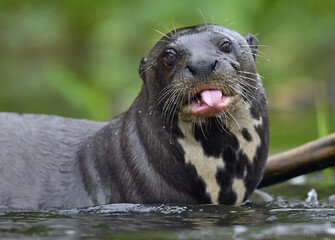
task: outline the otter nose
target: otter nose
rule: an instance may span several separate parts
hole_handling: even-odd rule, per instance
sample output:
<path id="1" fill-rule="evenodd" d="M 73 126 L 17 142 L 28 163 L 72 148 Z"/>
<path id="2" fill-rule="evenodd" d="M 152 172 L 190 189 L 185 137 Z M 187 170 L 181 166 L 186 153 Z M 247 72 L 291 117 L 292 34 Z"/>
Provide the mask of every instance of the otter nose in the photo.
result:
<path id="1" fill-rule="evenodd" d="M 186 66 L 186 71 L 193 76 L 207 76 L 209 75 L 217 69 L 219 63 L 218 62 L 216 59 L 210 59 L 205 60 L 189 61 L 189 62 Z"/>

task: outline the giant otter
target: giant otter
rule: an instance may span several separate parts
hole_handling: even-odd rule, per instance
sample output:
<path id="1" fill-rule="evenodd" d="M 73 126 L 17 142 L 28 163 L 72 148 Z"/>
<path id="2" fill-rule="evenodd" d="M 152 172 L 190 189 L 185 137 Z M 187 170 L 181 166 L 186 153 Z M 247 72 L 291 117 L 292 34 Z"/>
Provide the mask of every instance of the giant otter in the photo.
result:
<path id="1" fill-rule="evenodd" d="M 139 71 L 143 84 L 142 89 L 130 109 L 108 122 L 98 122 L 43 115 L 6 113 L 0 113 L 0 205 L 18 208 L 41 209 L 64 209 L 121 202 L 134 203 L 207 204 L 239 204 L 248 199 L 262 178 L 268 151 L 269 135 L 267 101 L 261 80 L 255 69 L 255 56 L 257 52 L 258 40 L 250 33 L 243 37 L 233 30 L 217 25 L 206 24 L 174 30 L 163 37 L 153 48 L 148 57 L 141 60 Z"/>

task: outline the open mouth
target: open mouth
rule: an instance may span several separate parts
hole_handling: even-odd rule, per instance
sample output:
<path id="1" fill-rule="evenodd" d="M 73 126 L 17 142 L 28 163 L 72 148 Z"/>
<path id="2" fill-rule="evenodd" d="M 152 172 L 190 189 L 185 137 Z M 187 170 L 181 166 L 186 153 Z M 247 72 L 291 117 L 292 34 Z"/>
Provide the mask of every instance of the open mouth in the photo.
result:
<path id="1" fill-rule="evenodd" d="M 228 108 L 232 100 L 231 96 L 226 96 L 221 90 L 215 89 L 205 89 L 198 92 L 190 99 L 188 103 L 183 109 L 183 113 L 203 117 L 211 117 L 219 115 L 222 111 Z"/>

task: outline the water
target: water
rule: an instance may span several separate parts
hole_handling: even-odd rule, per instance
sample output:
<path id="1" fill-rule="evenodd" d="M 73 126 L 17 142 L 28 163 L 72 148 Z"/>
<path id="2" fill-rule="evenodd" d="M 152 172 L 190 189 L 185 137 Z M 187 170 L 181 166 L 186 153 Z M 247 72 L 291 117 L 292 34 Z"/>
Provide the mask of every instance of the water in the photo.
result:
<path id="1" fill-rule="evenodd" d="M 119 204 L 115 204 L 78 209 L 37 212 L 0 207 L 0 239 L 7 239 L 132 239 L 261 239 L 335 239 L 335 196 L 333 186 L 325 186 L 314 189 L 307 185 L 295 185 L 287 183 L 264 189 L 272 196 L 262 194 L 254 196 L 252 201 L 242 206 L 221 206 L 207 205 L 185 206 L 163 205 Z"/>

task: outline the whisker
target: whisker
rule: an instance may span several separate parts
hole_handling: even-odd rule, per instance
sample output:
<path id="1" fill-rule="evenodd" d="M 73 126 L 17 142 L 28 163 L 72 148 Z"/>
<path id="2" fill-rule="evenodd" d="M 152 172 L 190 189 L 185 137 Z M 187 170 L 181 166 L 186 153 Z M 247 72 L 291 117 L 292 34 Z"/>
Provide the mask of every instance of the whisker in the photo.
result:
<path id="1" fill-rule="evenodd" d="M 268 55 L 264 52 L 260 50 L 259 51 L 259 47 L 272 47 L 268 45 L 239 45 L 242 47 L 248 47 L 248 48 L 252 47 L 256 47 L 258 48 L 257 51 L 257 55 L 256 53 L 257 58 L 259 58 L 266 59 L 264 60 L 270 61 L 270 59 Z"/>
<path id="2" fill-rule="evenodd" d="M 174 39 L 178 39 L 179 37 L 179 30 L 178 32 L 175 24 L 173 18 L 172 19 L 173 32 L 171 32 L 173 35 Z"/>
<path id="3" fill-rule="evenodd" d="M 166 98 L 172 91 L 172 89 L 168 88 L 167 90 L 166 88 L 168 87 L 165 88 L 163 90 L 165 91 L 161 91 L 160 97 L 159 97 L 157 102 L 156 103 L 158 106 L 161 102 L 162 100 L 163 102 L 164 98 Z M 165 90 L 166 89 L 166 91 Z"/>
<path id="4" fill-rule="evenodd" d="M 173 110 L 173 103 L 175 100 L 177 96 L 176 91 L 177 90 L 171 90 L 171 92 L 169 94 L 168 98 L 167 98 L 165 103 L 163 107 L 163 112 L 165 116 L 165 117 L 169 118 L 172 110 Z"/>
<path id="5" fill-rule="evenodd" d="M 259 44 L 251 45 L 253 44 L 249 45 L 250 44 L 244 45 L 243 44 L 239 46 L 246 47 L 250 46 L 253 47 L 272 47 L 269 45 L 265 45 Z"/>
<path id="6" fill-rule="evenodd" d="M 229 28 L 230 26 L 241 23 L 239 22 L 232 22 L 225 27 L 228 27 Z"/>
<path id="7" fill-rule="evenodd" d="M 150 65 L 145 69 L 144 68 L 143 73 L 149 71 L 149 70 L 157 65 L 157 63 L 154 63 Z"/>
<path id="8" fill-rule="evenodd" d="M 169 41 L 161 39 L 154 39 L 150 40 L 150 41 L 155 43 L 160 42 L 170 43 L 172 41 Z"/>
<path id="9" fill-rule="evenodd" d="M 171 124 L 170 127 L 172 128 L 173 121 L 175 117 L 176 111 L 177 113 L 177 108 L 178 108 L 180 104 L 175 104 L 172 112 L 171 113 L 172 115 L 170 116 L 171 120 Z M 177 97 L 178 103 L 181 103 L 183 98 L 182 99 L 181 93 L 180 91 Z"/>
<path id="10" fill-rule="evenodd" d="M 245 71 L 243 71 L 239 70 L 238 73 L 245 73 L 246 74 L 258 76 L 260 74 L 251 72 Z"/>
<path id="11" fill-rule="evenodd" d="M 197 122 L 198 126 L 199 126 L 203 136 L 205 139 L 206 141 L 207 139 L 207 137 L 203 127 L 203 124 L 206 124 L 204 123 L 199 119 Z M 206 130 L 207 132 L 207 129 Z"/>
<path id="12" fill-rule="evenodd" d="M 169 34 L 171 31 L 166 25 L 162 24 L 159 24 L 166 29 Z"/>
<path id="13" fill-rule="evenodd" d="M 269 57 L 266 53 L 258 49 L 257 51 L 257 55 L 259 53 L 266 57 Z"/>
<path id="14" fill-rule="evenodd" d="M 192 122 L 192 126 L 191 130 L 193 135 L 195 134 L 196 123 L 194 122 Z"/>
<path id="15" fill-rule="evenodd" d="M 200 9 L 198 7 L 198 10 L 205 23 L 205 25 L 208 25 L 207 21 L 204 15 Z"/>
<path id="16" fill-rule="evenodd" d="M 174 89 L 170 89 L 166 90 L 164 94 L 164 98 L 167 98 L 164 104 L 162 112 L 162 117 L 163 121 L 167 123 L 169 120 L 171 124 L 170 128 L 171 126 L 172 128 L 174 118 L 179 106 L 184 100 L 183 95 L 184 89 L 182 86 Z"/>
<path id="17" fill-rule="evenodd" d="M 226 114 L 224 111 L 223 113 L 214 119 L 217 121 L 214 121 L 218 124 L 216 124 L 217 128 L 221 131 L 223 131 L 228 134 L 229 134 L 229 133 L 225 127 L 224 128 L 225 123 L 224 120 L 225 122 L 224 118 L 226 118 Z"/>
<path id="18" fill-rule="evenodd" d="M 237 93 L 238 91 L 238 94 L 245 98 L 248 102 L 252 102 L 250 101 L 255 99 L 255 98 L 251 93 L 250 91 L 249 93 L 249 90 L 240 86 L 238 87 L 234 87 L 234 89 Z"/>
<path id="19" fill-rule="evenodd" d="M 265 79 L 265 77 L 259 74 L 245 71 L 238 71 L 238 73 L 250 75 L 253 75 L 257 77 L 258 79 L 258 77 L 262 79 Z M 256 79 L 250 78 L 251 81 L 259 81 Z M 246 77 L 248 76 L 242 75 Z"/>
<path id="20" fill-rule="evenodd" d="M 229 110 L 226 111 L 234 121 L 241 132 L 242 129 L 235 117 L 231 114 Z"/>
<path id="21" fill-rule="evenodd" d="M 237 79 L 239 78 L 235 79 L 236 82 L 237 80 L 237 82 L 247 86 L 254 89 L 258 89 L 256 86 L 252 85 L 251 84 L 246 82 L 247 81 L 241 81 L 241 79 Z M 249 80 L 251 79 L 245 78 L 242 76 L 239 77 L 245 80 Z"/>
<path id="22" fill-rule="evenodd" d="M 240 78 L 244 78 L 242 79 L 248 80 L 254 82 L 258 82 L 258 80 L 251 77 L 245 76 L 244 74 L 242 75 L 242 74 L 237 76 Z"/>
<path id="23" fill-rule="evenodd" d="M 272 61 L 268 58 L 270 57 L 264 56 L 262 54 L 258 54 L 257 52 L 256 57 L 259 58 L 263 59 L 269 62 Z"/>
<path id="24" fill-rule="evenodd" d="M 220 25 L 224 26 L 226 23 L 227 22 L 231 21 L 230 20 L 229 18 L 225 18 L 223 21 L 223 23 L 222 21 Z M 229 25 L 229 24 L 228 23 L 228 25 Z"/>
<path id="25" fill-rule="evenodd" d="M 249 77 L 245 75 L 239 75 L 239 77 L 245 79 L 245 80 L 249 80 L 254 82 L 258 82 L 258 80 L 251 77 Z"/>
<path id="26" fill-rule="evenodd" d="M 164 36 L 165 37 L 166 37 L 171 40 L 172 40 L 171 37 L 170 37 L 167 35 L 156 29 L 153 29 L 154 31 Z"/>
<path id="27" fill-rule="evenodd" d="M 172 20 L 172 24 L 174 32 L 178 32 L 177 31 L 173 18 L 170 20 Z"/>

